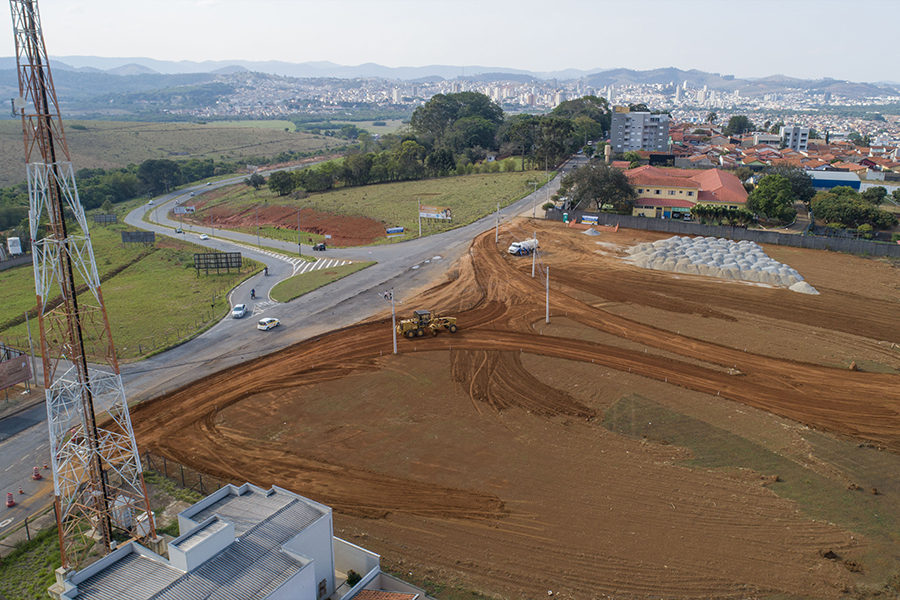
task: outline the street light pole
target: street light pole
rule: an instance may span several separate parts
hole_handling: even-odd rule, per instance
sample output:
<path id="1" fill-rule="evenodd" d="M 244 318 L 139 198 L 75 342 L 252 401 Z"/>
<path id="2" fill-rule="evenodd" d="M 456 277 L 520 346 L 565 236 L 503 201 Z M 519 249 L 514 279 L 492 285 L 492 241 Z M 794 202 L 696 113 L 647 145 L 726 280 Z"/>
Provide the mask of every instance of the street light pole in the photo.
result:
<path id="1" fill-rule="evenodd" d="M 532 253 L 533 258 L 532 269 L 532 278 L 535 278 L 536 255 L 537 253 L 537 243 L 536 230 L 534 233 L 535 246 Z"/>
<path id="2" fill-rule="evenodd" d="M 534 187 L 533 194 L 533 218 L 535 218 L 536 214 L 536 188 L 538 183 L 537 181 L 533 181 L 532 183 Z"/>
<path id="3" fill-rule="evenodd" d="M 301 233 L 300 228 L 300 209 L 298 206 L 297 211 L 297 220 L 298 226 L 297 224 L 298 244 L 298 257 L 302 257 Z"/>
<path id="4" fill-rule="evenodd" d="M 256 207 L 256 219 L 257 239 L 257 244 L 259 248 L 261 246 L 260 241 L 259 225 L 258 218 L 258 204 Z"/>

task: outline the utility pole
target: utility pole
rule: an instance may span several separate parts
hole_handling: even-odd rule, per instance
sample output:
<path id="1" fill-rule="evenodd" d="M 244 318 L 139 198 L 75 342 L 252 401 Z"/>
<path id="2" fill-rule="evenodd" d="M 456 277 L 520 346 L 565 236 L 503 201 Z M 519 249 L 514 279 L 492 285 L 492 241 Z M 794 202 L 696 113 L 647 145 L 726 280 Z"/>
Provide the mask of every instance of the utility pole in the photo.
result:
<path id="1" fill-rule="evenodd" d="M 536 256 L 538 247 L 537 245 L 537 241 L 536 230 L 534 233 L 535 246 L 532 253 L 533 258 L 532 267 L 532 278 L 535 278 Z"/>
<path id="2" fill-rule="evenodd" d="M 259 248 L 261 246 L 260 241 L 259 223 L 258 220 L 258 204 L 256 207 L 256 219 L 257 239 L 257 244 Z"/>
<path id="3" fill-rule="evenodd" d="M 418 222 L 418 237 L 421 237 L 421 205 L 420 198 L 417 198 L 417 202 Z"/>
<path id="4" fill-rule="evenodd" d="M 298 206 L 297 211 L 297 223 L 298 245 L 298 257 L 302 257 L 301 233 L 300 228 L 300 209 Z"/>
<path id="5" fill-rule="evenodd" d="M 550 322 L 549 299 L 549 266 L 545 267 L 546 279 L 546 307 L 545 322 L 549 324 Z"/>
<path id="6" fill-rule="evenodd" d="M 499 234 L 500 212 L 500 204 L 498 201 L 497 206 L 496 218 L 495 239 L 495 244 L 497 244 L 499 240 Z"/>
<path id="7" fill-rule="evenodd" d="M 394 295 L 394 291 L 392 287 L 389 292 L 385 292 L 382 296 L 384 300 L 390 300 L 391 305 L 392 321 L 393 347 L 393 354 L 398 355 L 397 340 L 396 319 L 395 314 Z"/>
<path id="8" fill-rule="evenodd" d="M 533 194 L 533 218 L 535 218 L 536 214 L 536 188 L 538 184 L 537 180 L 532 182 L 532 183 L 534 187 Z"/>

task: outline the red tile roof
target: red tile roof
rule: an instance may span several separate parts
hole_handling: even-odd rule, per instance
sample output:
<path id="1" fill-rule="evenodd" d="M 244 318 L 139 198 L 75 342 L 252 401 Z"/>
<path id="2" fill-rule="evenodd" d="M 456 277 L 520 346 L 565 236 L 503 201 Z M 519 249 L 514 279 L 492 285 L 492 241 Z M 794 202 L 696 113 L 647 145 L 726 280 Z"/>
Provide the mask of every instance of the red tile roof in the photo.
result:
<path id="1" fill-rule="evenodd" d="M 625 174 L 632 185 L 645 186 L 676 187 L 696 189 L 700 187 L 697 183 L 689 179 L 690 174 L 677 176 L 670 174 L 669 169 L 665 170 L 648 165 L 643 166 L 625 171 Z"/>
<path id="2" fill-rule="evenodd" d="M 700 186 L 701 190 L 712 193 L 720 202 L 739 203 L 745 203 L 747 199 L 747 192 L 736 175 L 717 169 L 711 169 L 702 171 L 692 177 Z"/>

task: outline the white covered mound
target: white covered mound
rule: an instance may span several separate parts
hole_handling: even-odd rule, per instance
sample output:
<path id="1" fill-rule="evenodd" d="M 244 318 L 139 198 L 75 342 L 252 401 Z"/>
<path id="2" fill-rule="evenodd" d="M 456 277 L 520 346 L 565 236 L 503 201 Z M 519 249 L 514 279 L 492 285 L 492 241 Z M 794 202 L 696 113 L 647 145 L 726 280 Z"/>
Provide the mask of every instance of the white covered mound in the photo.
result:
<path id="1" fill-rule="evenodd" d="M 692 238 L 677 236 L 651 243 L 645 243 L 629 248 L 630 261 L 644 268 L 741 280 L 784 286 L 793 286 L 804 279 L 796 270 L 767 256 L 758 243 L 747 241 L 736 242 L 732 240 L 709 237 Z M 804 293 L 818 293 L 806 283 L 802 288 Z"/>

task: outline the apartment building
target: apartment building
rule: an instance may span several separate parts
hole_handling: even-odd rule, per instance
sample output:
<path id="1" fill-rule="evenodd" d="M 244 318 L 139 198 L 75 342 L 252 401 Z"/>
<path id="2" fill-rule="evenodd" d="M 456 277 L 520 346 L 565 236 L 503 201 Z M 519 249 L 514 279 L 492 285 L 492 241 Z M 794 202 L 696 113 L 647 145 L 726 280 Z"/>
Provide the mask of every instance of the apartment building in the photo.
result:
<path id="1" fill-rule="evenodd" d="M 806 152 L 808 149 L 809 131 L 811 130 L 807 127 L 793 126 L 781 126 L 780 131 L 781 141 L 785 147 L 798 152 Z"/>
<path id="2" fill-rule="evenodd" d="M 632 111 L 627 107 L 615 106 L 612 115 L 610 138 L 610 144 L 614 153 L 619 153 L 642 150 L 660 152 L 668 152 L 669 128 L 669 114 L 652 114 L 648 112 L 640 112 Z"/>

